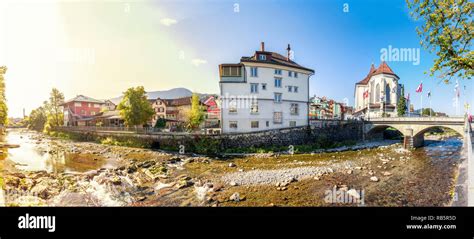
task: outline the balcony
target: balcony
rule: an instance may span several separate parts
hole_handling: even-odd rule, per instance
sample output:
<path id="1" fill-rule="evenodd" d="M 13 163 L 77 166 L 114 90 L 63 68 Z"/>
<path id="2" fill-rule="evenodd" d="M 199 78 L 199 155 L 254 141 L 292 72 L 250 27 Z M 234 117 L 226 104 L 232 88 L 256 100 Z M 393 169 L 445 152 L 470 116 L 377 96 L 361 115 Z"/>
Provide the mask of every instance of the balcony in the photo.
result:
<path id="1" fill-rule="evenodd" d="M 220 82 L 223 83 L 241 83 L 245 82 L 245 74 L 243 65 L 239 64 L 220 64 L 219 67 Z"/>

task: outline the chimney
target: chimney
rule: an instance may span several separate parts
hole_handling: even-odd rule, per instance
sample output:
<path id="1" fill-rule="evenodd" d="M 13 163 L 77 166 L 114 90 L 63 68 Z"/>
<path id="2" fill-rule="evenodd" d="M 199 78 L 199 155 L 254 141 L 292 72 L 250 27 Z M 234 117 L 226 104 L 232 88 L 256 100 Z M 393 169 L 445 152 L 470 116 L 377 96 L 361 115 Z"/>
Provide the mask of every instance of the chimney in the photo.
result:
<path id="1" fill-rule="evenodd" d="M 287 60 L 289 63 L 290 59 L 290 56 L 291 48 L 289 43 L 288 46 L 286 50 L 287 50 Z"/>
<path id="2" fill-rule="evenodd" d="M 261 42 L 261 51 L 265 51 L 265 47 L 264 42 Z"/>

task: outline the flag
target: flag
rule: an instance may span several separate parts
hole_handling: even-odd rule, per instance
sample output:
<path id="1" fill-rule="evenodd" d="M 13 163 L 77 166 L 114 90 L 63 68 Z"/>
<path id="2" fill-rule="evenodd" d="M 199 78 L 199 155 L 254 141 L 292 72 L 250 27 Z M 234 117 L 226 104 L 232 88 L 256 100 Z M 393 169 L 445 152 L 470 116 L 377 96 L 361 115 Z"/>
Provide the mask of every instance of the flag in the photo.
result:
<path id="1" fill-rule="evenodd" d="M 455 90 L 454 88 L 456 95 L 456 97 L 460 98 L 458 97 L 460 97 L 460 93 L 458 80 L 456 80 Z"/>
<path id="2" fill-rule="evenodd" d="M 409 92 L 406 98 L 407 101 L 411 100 L 410 99 L 410 94 Z"/>
<path id="3" fill-rule="evenodd" d="M 429 91 L 427 95 L 429 99 L 431 96 L 431 91 Z"/>
<path id="4" fill-rule="evenodd" d="M 363 97 L 364 99 L 369 97 L 369 93 L 367 89 L 363 94 Z"/>
<path id="5" fill-rule="evenodd" d="M 419 83 L 421 84 L 417 87 L 416 91 L 417 93 L 421 93 L 423 89 L 422 83 Z"/>

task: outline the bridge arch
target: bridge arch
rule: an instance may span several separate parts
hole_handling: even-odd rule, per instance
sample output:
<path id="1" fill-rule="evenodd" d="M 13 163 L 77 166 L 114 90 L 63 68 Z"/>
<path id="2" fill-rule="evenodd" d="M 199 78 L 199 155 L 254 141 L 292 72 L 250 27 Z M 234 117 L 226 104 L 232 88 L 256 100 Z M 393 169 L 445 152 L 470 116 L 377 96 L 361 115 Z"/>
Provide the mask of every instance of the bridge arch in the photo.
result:
<path id="1" fill-rule="evenodd" d="M 369 129 L 367 129 L 366 134 L 367 139 L 382 138 L 383 136 L 383 132 L 389 128 L 393 128 L 398 132 L 399 132 L 401 136 L 405 137 L 404 131 L 403 128 L 399 127 L 399 125 L 392 125 L 386 124 L 383 124 L 379 125 L 371 125 Z"/>
<path id="2" fill-rule="evenodd" d="M 432 126 L 428 126 L 424 127 L 413 133 L 413 137 L 418 137 L 422 136 L 427 132 L 433 129 L 438 128 L 443 128 L 450 129 L 456 132 L 459 136 L 464 137 L 465 132 L 464 131 L 463 127 L 446 125 L 441 126 L 437 126 L 433 125 Z"/>

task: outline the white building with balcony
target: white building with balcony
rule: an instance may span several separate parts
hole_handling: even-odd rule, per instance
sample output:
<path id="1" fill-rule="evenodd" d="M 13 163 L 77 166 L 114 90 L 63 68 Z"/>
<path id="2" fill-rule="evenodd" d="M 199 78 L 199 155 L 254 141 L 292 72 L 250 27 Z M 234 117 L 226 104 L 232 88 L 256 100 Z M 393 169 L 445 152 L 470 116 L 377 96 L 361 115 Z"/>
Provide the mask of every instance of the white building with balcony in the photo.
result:
<path id="1" fill-rule="evenodd" d="M 226 133 L 239 132 L 248 132 L 302 126 L 308 125 L 309 83 L 310 76 L 314 74 L 314 70 L 302 66 L 291 60 L 291 49 L 289 44 L 286 57 L 274 52 L 265 51 L 264 45 L 262 41 L 260 51 L 256 51 L 253 56 L 241 58 L 240 63 L 219 65 L 220 80 L 222 132 Z"/>

